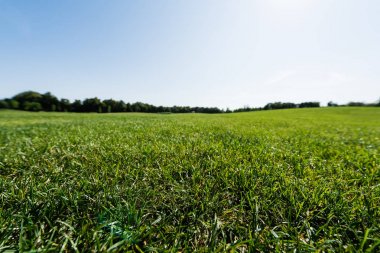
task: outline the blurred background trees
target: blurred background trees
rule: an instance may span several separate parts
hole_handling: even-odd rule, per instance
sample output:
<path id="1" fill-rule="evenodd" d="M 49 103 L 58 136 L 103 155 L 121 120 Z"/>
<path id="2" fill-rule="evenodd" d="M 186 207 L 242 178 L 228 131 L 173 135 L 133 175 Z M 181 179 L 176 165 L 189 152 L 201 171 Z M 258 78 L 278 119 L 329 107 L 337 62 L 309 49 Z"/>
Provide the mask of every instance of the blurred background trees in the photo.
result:
<path id="1" fill-rule="evenodd" d="M 200 107 L 178 106 L 165 107 L 163 106 L 156 106 L 142 102 L 126 103 L 121 100 L 116 100 L 110 99 L 102 100 L 96 97 L 82 100 L 75 100 L 71 103 L 70 100 L 64 98 L 60 99 L 48 92 L 43 94 L 33 91 L 27 91 L 18 94 L 10 98 L 0 100 L 0 109 L 16 109 L 30 111 L 84 112 L 106 113 L 123 112 L 134 112 L 157 113 L 217 113 L 244 112 L 262 110 L 271 110 L 297 108 L 307 108 L 320 107 L 320 102 L 304 102 L 299 104 L 288 102 L 279 102 L 269 103 L 263 107 L 256 108 L 252 108 L 248 106 L 231 111 L 230 109 L 223 110 L 216 107 Z M 380 100 L 373 103 L 368 104 L 361 102 L 350 102 L 345 105 L 339 105 L 331 101 L 327 105 L 328 107 L 343 106 L 380 106 Z"/>

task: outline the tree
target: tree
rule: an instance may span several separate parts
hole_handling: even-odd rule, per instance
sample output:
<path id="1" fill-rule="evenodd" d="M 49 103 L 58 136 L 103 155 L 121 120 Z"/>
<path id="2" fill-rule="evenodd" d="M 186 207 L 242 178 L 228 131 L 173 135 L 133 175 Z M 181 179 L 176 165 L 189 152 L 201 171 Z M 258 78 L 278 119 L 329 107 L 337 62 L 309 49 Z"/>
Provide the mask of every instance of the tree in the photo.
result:
<path id="1" fill-rule="evenodd" d="M 327 105 L 329 106 L 327 107 L 337 107 L 338 105 L 339 104 L 332 102 L 334 101 L 329 101 Z"/>
<path id="2" fill-rule="evenodd" d="M 320 107 L 320 103 L 318 102 L 304 102 L 300 104 L 299 103 L 299 108 L 307 108 Z"/>
<path id="3" fill-rule="evenodd" d="M 50 92 L 46 92 L 48 93 L 43 94 L 41 99 L 40 102 L 43 109 L 43 110 L 48 111 L 56 111 L 59 104 L 57 97 L 53 96 Z"/>
<path id="4" fill-rule="evenodd" d="M 9 108 L 9 106 L 8 102 L 4 100 L 0 100 L 0 109 L 5 109 Z"/>
<path id="5" fill-rule="evenodd" d="M 60 111 L 65 112 L 66 112 L 70 111 L 71 107 L 70 101 L 67 99 L 61 99 L 59 102 L 60 107 Z"/>
<path id="6" fill-rule="evenodd" d="M 346 105 L 351 106 L 365 106 L 365 103 L 361 102 L 350 102 Z"/>
<path id="7" fill-rule="evenodd" d="M 103 111 L 106 112 L 110 113 L 111 112 L 122 112 L 123 110 L 123 105 L 119 102 L 123 102 L 121 101 L 116 101 L 112 99 L 107 99 L 109 100 L 103 100 Z"/>
<path id="8" fill-rule="evenodd" d="M 32 91 L 27 91 L 18 94 L 13 97 L 14 100 L 16 100 L 21 103 L 26 102 L 41 102 L 42 98 L 42 95 L 40 93 Z"/>
<path id="9" fill-rule="evenodd" d="M 66 111 L 81 112 L 96 112 L 100 113 L 105 112 L 134 112 L 157 113 L 163 112 L 168 113 L 172 112 L 179 113 L 188 113 L 192 112 L 207 113 L 223 113 L 224 111 L 216 107 L 200 107 L 178 106 L 167 107 L 161 106 L 155 106 L 147 103 L 137 102 L 132 104 L 119 100 L 108 99 L 102 101 L 98 98 L 88 98 L 83 101 L 79 100 L 75 100 L 72 104 L 68 99 L 60 99 L 60 100 L 49 92 L 42 94 L 32 91 L 26 91 L 16 95 L 11 99 L 5 99 L 0 101 L 0 108 L 6 108 L 19 109 L 33 111 L 61 111 L 68 112 Z"/>
<path id="10" fill-rule="evenodd" d="M 42 109 L 42 107 L 40 103 L 38 102 L 32 102 L 26 101 L 26 103 L 25 101 L 23 105 L 24 110 L 29 111 L 41 111 Z"/>
<path id="11" fill-rule="evenodd" d="M 70 111 L 77 112 L 81 112 L 83 110 L 82 107 L 82 102 L 80 100 L 76 100 L 71 104 L 71 108 Z"/>
<path id="12" fill-rule="evenodd" d="M 127 107 L 125 103 L 121 100 L 120 101 L 116 101 L 115 107 L 114 110 L 116 112 L 125 112 Z"/>
<path id="13" fill-rule="evenodd" d="M 126 112 L 132 112 L 131 104 L 129 103 L 127 103 L 126 106 Z"/>
<path id="14" fill-rule="evenodd" d="M 280 102 L 277 102 L 273 103 L 268 103 L 264 108 L 264 110 L 278 109 L 282 109 L 297 108 L 297 105 L 293 103 L 288 102 L 284 103 Z"/>
<path id="15" fill-rule="evenodd" d="M 8 104 L 9 109 L 20 109 L 20 103 L 17 101 L 13 99 L 5 99 L 5 100 Z"/>
<path id="16" fill-rule="evenodd" d="M 83 102 L 82 108 L 84 112 L 101 112 L 101 108 L 102 104 L 100 100 L 96 97 L 94 98 L 85 99 Z"/>
<path id="17" fill-rule="evenodd" d="M 140 105 L 141 104 L 137 102 L 132 104 L 131 105 L 131 111 L 134 112 L 140 112 L 141 110 Z"/>

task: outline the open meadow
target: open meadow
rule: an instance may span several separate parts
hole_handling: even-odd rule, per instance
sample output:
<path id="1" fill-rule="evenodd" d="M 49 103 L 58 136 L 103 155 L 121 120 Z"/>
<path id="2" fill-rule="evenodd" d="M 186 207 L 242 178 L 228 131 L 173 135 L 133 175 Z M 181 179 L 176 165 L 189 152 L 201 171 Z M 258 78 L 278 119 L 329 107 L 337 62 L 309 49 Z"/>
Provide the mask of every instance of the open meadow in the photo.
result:
<path id="1" fill-rule="evenodd" d="M 209 115 L 205 114 L 160 114 L 116 113 L 104 114 L 25 112 L 5 110 L 0 112 L 0 250 L 68 252 L 113 251 L 161 252 L 224 251 L 302 251 L 380 251 L 380 108 L 364 108 L 341 107 L 337 108 L 298 109 Z"/>

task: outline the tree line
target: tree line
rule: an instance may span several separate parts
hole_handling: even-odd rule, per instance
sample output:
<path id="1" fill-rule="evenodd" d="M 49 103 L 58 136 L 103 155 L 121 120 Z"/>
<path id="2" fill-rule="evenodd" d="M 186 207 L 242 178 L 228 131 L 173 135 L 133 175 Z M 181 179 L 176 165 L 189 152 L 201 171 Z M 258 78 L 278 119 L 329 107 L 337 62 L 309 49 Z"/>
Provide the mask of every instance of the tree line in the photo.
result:
<path id="1" fill-rule="evenodd" d="M 307 108 L 320 107 L 320 103 L 318 102 L 305 102 L 297 104 L 296 103 L 286 102 L 276 102 L 272 103 L 269 103 L 267 104 L 263 107 L 254 108 L 248 107 L 240 108 L 233 111 L 236 112 L 245 112 L 249 111 L 268 110 L 286 109 L 299 108 Z"/>
<path id="2" fill-rule="evenodd" d="M 141 102 L 127 103 L 121 100 L 116 100 L 110 99 L 102 100 L 96 97 L 82 100 L 75 100 L 71 102 L 67 99 L 60 99 L 48 92 L 43 94 L 33 91 L 27 91 L 18 94 L 10 98 L 0 100 L 0 109 L 13 109 L 29 111 L 40 111 L 63 112 L 95 112 L 99 113 L 122 112 L 136 112 L 159 113 L 223 113 L 242 112 L 264 110 L 289 109 L 292 108 L 307 108 L 320 107 L 320 102 L 304 102 L 299 104 L 287 102 L 286 103 L 280 102 L 269 103 L 263 107 L 253 108 L 247 106 L 232 111 L 228 109 L 224 110 L 216 107 L 201 107 L 179 106 L 173 106 L 169 107 L 163 106 L 157 106 Z M 380 99 L 378 103 L 368 104 L 357 102 L 351 102 L 345 105 L 339 105 L 333 102 L 329 102 L 328 106 L 332 107 L 337 106 L 380 106 Z"/>
<path id="3" fill-rule="evenodd" d="M 258 108 L 250 107 L 245 106 L 247 107 L 237 109 L 232 112 L 246 112 L 250 111 L 271 110 L 283 109 L 302 108 L 312 108 L 321 107 L 319 102 L 305 102 L 297 104 L 296 103 L 286 102 L 275 102 L 273 103 L 269 103 L 267 104 L 263 107 L 256 107 Z M 379 98 L 378 102 L 372 103 L 354 102 L 350 102 L 346 104 L 340 104 L 340 105 L 332 101 L 328 102 L 327 106 L 330 107 L 358 107 L 363 106 L 372 107 L 376 106 L 379 107 L 380 105 L 380 100 Z"/>
<path id="4" fill-rule="evenodd" d="M 96 97 L 84 99 L 83 101 L 79 100 L 75 100 L 71 102 L 67 99 L 60 99 L 48 92 L 43 94 L 33 91 L 28 91 L 17 94 L 11 98 L 0 100 L 0 108 L 11 109 L 15 109 L 29 111 L 39 111 L 62 112 L 95 112 L 99 113 L 122 112 L 137 112 L 160 113 L 188 113 L 192 112 L 203 113 L 221 113 L 224 111 L 216 107 L 200 107 L 178 106 L 167 107 L 163 106 L 156 106 L 149 104 L 140 102 L 130 103 L 126 103 L 121 100 L 116 100 L 110 99 L 102 100 Z"/>

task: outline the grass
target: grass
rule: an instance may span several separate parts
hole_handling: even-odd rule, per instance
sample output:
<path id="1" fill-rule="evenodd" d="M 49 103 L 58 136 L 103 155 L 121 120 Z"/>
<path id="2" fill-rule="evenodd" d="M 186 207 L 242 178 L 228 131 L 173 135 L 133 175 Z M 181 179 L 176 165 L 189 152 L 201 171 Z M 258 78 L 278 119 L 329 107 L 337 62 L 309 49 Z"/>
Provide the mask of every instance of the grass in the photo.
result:
<path id="1" fill-rule="evenodd" d="M 37 113 L 0 111 L 0 250 L 60 252 L 117 251 L 154 252 L 173 251 L 189 252 L 196 251 L 204 252 L 293 251 L 309 252 L 320 251 L 374 252 L 380 250 L 380 108 L 317 108 L 214 115 L 186 114 L 101 114 Z"/>

